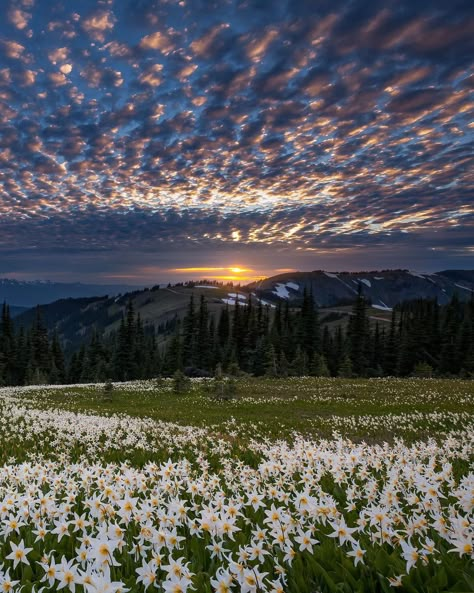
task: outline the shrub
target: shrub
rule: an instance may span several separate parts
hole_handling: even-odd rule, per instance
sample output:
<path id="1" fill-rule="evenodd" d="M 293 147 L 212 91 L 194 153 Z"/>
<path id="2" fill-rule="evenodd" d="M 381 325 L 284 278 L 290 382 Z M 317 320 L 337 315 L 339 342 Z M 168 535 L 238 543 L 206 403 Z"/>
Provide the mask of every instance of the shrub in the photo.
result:
<path id="1" fill-rule="evenodd" d="M 431 378 L 433 373 L 433 369 L 428 363 L 424 362 L 420 362 L 415 365 L 412 375 L 413 377 L 424 378 Z"/>
<path id="2" fill-rule="evenodd" d="M 232 377 L 225 377 L 221 376 L 219 377 L 215 377 L 209 385 L 208 387 L 208 391 L 216 400 L 221 401 L 228 401 L 233 399 L 237 397 L 238 391 L 238 384 L 236 379 Z"/>
<path id="3" fill-rule="evenodd" d="M 108 379 L 105 383 L 103 389 L 104 392 L 109 394 L 110 393 L 114 390 L 114 385 L 110 379 Z"/>
<path id="4" fill-rule="evenodd" d="M 191 386 L 191 382 L 189 378 L 181 370 L 177 370 L 173 376 L 173 392 L 179 394 L 184 394 L 188 392 Z"/>

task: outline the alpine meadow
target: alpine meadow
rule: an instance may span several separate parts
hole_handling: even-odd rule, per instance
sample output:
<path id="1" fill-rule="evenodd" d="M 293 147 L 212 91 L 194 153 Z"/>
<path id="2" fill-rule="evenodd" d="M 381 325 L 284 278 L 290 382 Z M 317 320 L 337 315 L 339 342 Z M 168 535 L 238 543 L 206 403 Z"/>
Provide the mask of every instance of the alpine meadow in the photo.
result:
<path id="1" fill-rule="evenodd" d="M 474 593 L 474 106 L 474 12 L 470 0 L 0 0 L 0 593 Z"/>

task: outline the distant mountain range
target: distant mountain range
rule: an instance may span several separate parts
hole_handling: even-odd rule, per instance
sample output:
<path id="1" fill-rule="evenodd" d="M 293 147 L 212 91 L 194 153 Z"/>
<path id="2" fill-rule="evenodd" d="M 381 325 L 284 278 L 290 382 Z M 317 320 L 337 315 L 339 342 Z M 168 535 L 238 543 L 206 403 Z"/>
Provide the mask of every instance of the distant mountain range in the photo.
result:
<path id="1" fill-rule="evenodd" d="M 374 307 L 380 309 L 390 309 L 398 303 L 418 298 L 436 298 L 440 304 L 448 303 L 455 292 L 462 301 L 471 298 L 474 291 L 474 270 L 448 270 L 436 273 L 426 274 L 404 270 L 382 270 L 384 271 L 360 272 L 356 273 L 350 272 L 335 273 L 322 271 L 288 273 L 269 278 L 249 286 L 257 295 L 272 302 L 281 298 L 288 299 L 292 302 L 301 299 L 304 290 L 312 292 L 315 302 L 321 307 L 331 307 L 353 302 L 360 285 L 364 295 L 368 298 Z"/>
<path id="2" fill-rule="evenodd" d="M 472 298 L 474 291 L 474 270 L 450 270 L 432 274 L 423 274 L 401 270 L 385 270 L 370 272 L 350 273 L 346 272 L 338 273 L 320 271 L 288 273 L 272 277 L 244 287 L 217 286 L 202 284 L 181 285 L 124 292 L 123 287 L 115 287 L 116 293 L 120 292 L 122 296 L 113 296 L 112 287 L 86 287 L 92 291 L 107 288 L 108 296 L 92 296 L 81 298 L 66 298 L 41 306 L 42 314 L 48 327 L 57 329 L 71 349 L 90 336 L 95 328 L 106 333 L 117 329 L 128 302 L 132 302 L 135 310 L 139 312 L 145 326 L 162 328 L 164 340 L 166 326 L 177 317 L 182 318 L 185 314 L 191 294 L 198 300 L 200 296 L 205 294 L 211 314 L 218 313 L 227 305 L 234 306 L 237 299 L 243 307 L 249 297 L 255 304 L 262 303 L 274 307 L 279 302 L 288 301 L 293 308 L 301 304 L 304 291 L 312 292 L 314 300 L 321 309 L 321 318 L 324 323 L 346 322 L 359 287 L 371 304 L 370 315 L 381 322 L 389 322 L 392 308 L 399 302 L 420 298 L 436 298 L 440 304 L 448 303 L 455 292 L 462 301 Z M 35 316 L 34 308 L 17 315 L 16 322 L 26 327 L 31 325 Z M 61 285 L 66 286 L 85 287 L 85 285 Z"/>
<path id="3" fill-rule="evenodd" d="M 60 283 L 45 281 L 19 281 L 11 279 L 0 279 L 0 303 L 5 301 L 15 307 L 25 307 L 29 308 L 39 304 L 43 304 L 50 303 L 59 299 L 68 298 L 78 298 L 94 296 L 113 295 L 136 290 L 136 287 L 125 285 L 99 285 L 75 283 Z"/>

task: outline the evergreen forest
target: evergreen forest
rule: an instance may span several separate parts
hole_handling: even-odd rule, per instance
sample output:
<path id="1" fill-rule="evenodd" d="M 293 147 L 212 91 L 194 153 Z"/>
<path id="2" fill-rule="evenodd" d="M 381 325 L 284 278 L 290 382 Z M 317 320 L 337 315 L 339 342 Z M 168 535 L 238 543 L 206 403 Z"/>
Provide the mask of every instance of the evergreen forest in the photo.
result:
<path id="1" fill-rule="evenodd" d="M 289 303 L 280 301 L 274 308 L 249 298 L 222 309 L 218 316 L 210 314 L 207 301 L 203 296 L 197 301 L 191 296 L 184 318 L 157 329 L 144 325 L 130 300 L 116 330 L 103 336 L 97 331 L 74 352 L 66 354 L 57 331 L 48 332 L 41 315 L 41 307 L 37 307 L 35 321 L 30 328 L 17 327 L 11 317 L 8 305 L 3 304 L 0 325 L 0 385 L 59 384 L 133 380 L 173 376 L 178 370 L 191 377 L 213 376 L 218 368 L 233 376 L 245 374 L 270 377 L 311 376 L 365 377 L 406 376 L 474 377 L 474 298 L 464 303 L 454 296 L 448 305 L 440 305 L 434 300 L 420 299 L 398 305 L 393 311 L 391 323 L 369 320 L 367 301 L 360 290 L 347 323 L 330 330 L 328 324 L 321 323 L 320 314 L 310 293 L 305 293 L 300 308 L 290 308 Z"/>

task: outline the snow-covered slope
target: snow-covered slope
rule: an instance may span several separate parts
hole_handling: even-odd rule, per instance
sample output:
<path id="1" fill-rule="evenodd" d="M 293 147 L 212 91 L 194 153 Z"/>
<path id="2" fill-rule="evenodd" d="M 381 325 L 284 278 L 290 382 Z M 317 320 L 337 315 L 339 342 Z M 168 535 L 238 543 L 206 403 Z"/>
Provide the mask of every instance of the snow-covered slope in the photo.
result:
<path id="1" fill-rule="evenodd" d="M 305 290 L 312 293 L 317 304 L 322 307 L 334 306 L 352 303 L 359 289 L 371 301 L 375 308 L 382 310 L 389 310 L 399 302 L 420 298 L 437 298 L 440 304 L 447 303 L 455 292 L 463 300 L 470 299 L 474 289 L 474 270 L 452 270 L 431 274 L 405 270 L 387 270 L 370 272 L 343 272 L 339 273 L 323 271 L 289 273 L 269 278 L 252 286 L 251 289 L 260 297 L 272 302 L 281 299 L 292 301 L 300 301 Z"/>

